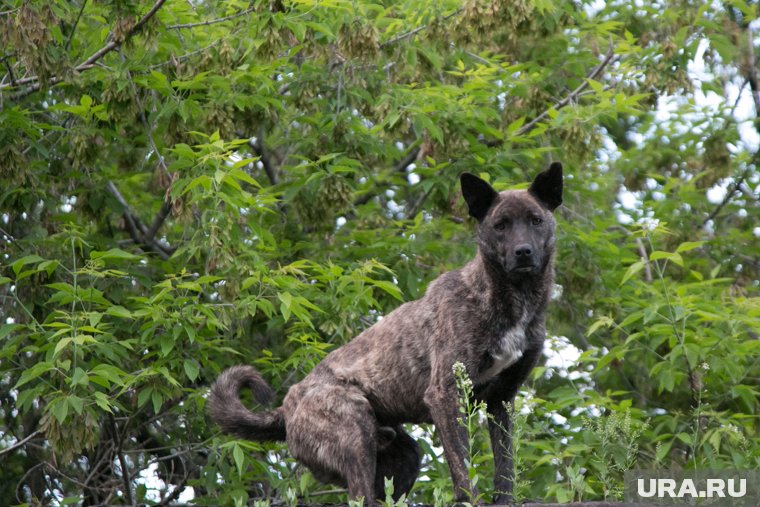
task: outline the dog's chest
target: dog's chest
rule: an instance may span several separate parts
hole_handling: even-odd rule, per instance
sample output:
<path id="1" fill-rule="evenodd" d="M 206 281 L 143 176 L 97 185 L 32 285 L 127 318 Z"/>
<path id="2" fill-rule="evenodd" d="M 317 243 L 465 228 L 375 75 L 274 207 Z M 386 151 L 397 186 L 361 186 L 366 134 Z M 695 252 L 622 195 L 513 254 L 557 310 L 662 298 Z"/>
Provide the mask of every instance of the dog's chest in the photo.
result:
<path id="1" fill-rule="evenodd" d="M 489 381 L 521 358 L 527 345 L 526 331 L 526 327 L 528 323 L 528 316 L 526 311 L 515 324 L 498 334 L 489 348 L 483 370 L 478 376 L 478 382 L 481 383 Z"/>

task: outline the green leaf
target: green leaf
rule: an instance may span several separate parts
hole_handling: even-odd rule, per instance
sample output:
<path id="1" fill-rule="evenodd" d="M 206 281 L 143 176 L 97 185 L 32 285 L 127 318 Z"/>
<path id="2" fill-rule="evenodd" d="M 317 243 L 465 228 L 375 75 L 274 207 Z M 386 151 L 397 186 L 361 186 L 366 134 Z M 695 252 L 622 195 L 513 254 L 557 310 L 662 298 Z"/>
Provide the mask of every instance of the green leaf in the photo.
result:
<path id="1" fill-rule="evenodd" d="M 25 326 L 18 324 L 12 323 L 14 324 L 3 324 L 0 328 L 0 340 L 1 340 L 10 334 L 14 331 L 24 328 Z"/>
<path id="2" fill-rule="evenodd" d="M 688 445 L 693 445 L 693 440 L 691 435 L 687 433 L 683 432 L 681 432 L 676 435 L 676 439 L 677 438 Z"/>
<path id="3" fill-rule="evenodd" d="M 673 252 L 655 251 L 650 254 L 649 258 L 651 261 L 655 261 L 664 259 L 672 262 L 682 267 L 684 266 L 683 260 L 680 254 Z"/>
<path id="4" fill-rule="evenodd" d="M 232 453 L 235 463 L 238 470 L 239 476 L 240 474 L 241 478 L 244 472 L 245 462 L 245 458 L 244 453 L 242 447 L 238 444 L 234 444 Z"/>
<path id="5" fill-rule="evenodd" d="M 293 302 L 293 296 L 288 292 L 282 292 L 278 294 L 278 299 L 281 301 L 280 310 L 282 314 L 286 323 L 289 319 L 291 314 L 291 310 Z"/>
<path id="6" fill-rule="evenodd" d="M 627 281 L 643 269 L 646 264 L 646 260 L 640 260 L 630 265 L 620 282 L 620 286 L 624 285 Z"/>
<path id="7" fill-rule="evenodd" d="M 90 254 L 90 258 L 94 260 L 98 259 L 105 260 L 119 259 L 122 260 L 137 260 L 142 257 L 135 255 L 117 248 L 113 248 L 107 251 L 92 251 Z"/>
<path id="8" fill-rule="evenodd" d="M 656 462 L 662 462 L 669 453 L 671 448 L 674 441 L 672 439 L 658 446 L 656 452 Z"/>
<path id="9" fill-rule="evenodd" d="M 68 345 L 74 341 L 74 338 L 70 337 L 65 337 L 58 341 L 58 342 L 55 347 L 54 352 L 54 357 L 59 355 Z"/>
<path id="10" fill-rule="evenodd" d="M 403 301 L 402 293 L 398 286 L 391 282 L 383 280 L 370 280 L 371 284 L 379 288 L 399 301 Z"/>
<path id="11" fill-rule="evenodd" d="M 18 389 L 18 388 L 46 373 L 53 369 L 53 366 L 51 362 L 45 362 L 41 362 L 24 371 L 19 378 L 18 382 L 14 385 L 14 389 Z"/>
<path id="12" fill-rule="evenodd" d="M 48 409 L 54 416 L 60 424 L 64 423 L 67 417 L 69 409 L 69 404 L 67 398 L 59 398 L 50 405 Z"/>
<path id="13" fill-rule="evenodd" d="M 700 247 L 706 242 L 702 241 L 698 241 L 688 242 L 688 241 L 680 244 L 677 248 L 675 253 L 681 253 L 686 252 Z"/>
<path id="14" fill-rule="evenodd" d="M 94 392 L 94 397 L 96 405 L 102 410 L 109 413 L 113 413 L 112 410 L 110 400 L 106 394 L 98 391 Z"/>
<path id="15" fill-rule="evenodd" d="M 586 336 L 590 336 L 598 330 L 603 327 L 609 327 L 614 326 L 614 322 L 609 316 L 603 316 L 598 319 L 590 326 L 586 332 Z"/>
<path id="16" fill-rule="evenodd" d="M 196 361 L 191 359 L 186 359 L 183 364 L 185 373 L 189 379 L 193 382 L 199 377 L 200 369 Z"/>
<path id="17" fill-rule="evenodd" d="M 140 391 L 138 395 L 137 404 L 138 408 L 144 406 L 151 397 L 153 392 L 153 387 L 145 387 Z"/>
<path id="18" fill-rule="evenodd" d="M 27 255 L 15 261 L 11 264 L 11 268 L 16 275 L 18 275 L 22 267 L 28 264 L 41 262 L 45 260 L 43 258 L 37 255 Z"/>
<path id="19" fill-rule="evenodd" d="M 757 405 L 758 401 L 759 392 L 749 386 L 740 384 L 732 387 L 731 392 L 734 397 L 740 399 L 744 405 L 744 409 L 749 413 L 753 413 Z"/>
<path id="20" fill-rule="evenodd" d="M 89 383 L 89 378 L 86 372 L 80 367 L 76 367 L 72 376 L 71 381 L 71 385 L 74 386 L 78 385 L 87 386 Z"/>
<path id="21" fill-rule="evenodd" d="M 131 312 L 122 306 L 118 305 L 114 305 L 108 307 L 105 311 L 106 314 L 117 317 L 121 318 L 130 319 L 134 318 L 132 312 Z"/>
<path id="22" fill-rule="evenodd" d="M 151 398 L 153 406 L 154 413 L 159 414 L 161 408 L 163 404 L 163 397 L 161 393 L 157 390 L 153 390 L 151 394 Z"/>
<path id="23" fill-rule="evenodd" d="M 68 405 L 72 407 L 78 416 L 82 414 L 84 408 L 84 404 L 83 400 L 79 397 L 74 395 L 70 395 L 67 399 Z"/>

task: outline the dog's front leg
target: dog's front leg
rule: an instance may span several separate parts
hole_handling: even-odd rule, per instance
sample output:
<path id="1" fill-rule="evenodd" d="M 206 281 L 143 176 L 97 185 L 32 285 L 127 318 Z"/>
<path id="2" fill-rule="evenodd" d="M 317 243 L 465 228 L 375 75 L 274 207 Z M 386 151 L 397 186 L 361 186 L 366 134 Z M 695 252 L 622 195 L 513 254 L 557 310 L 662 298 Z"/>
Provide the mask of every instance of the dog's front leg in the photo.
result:
<path id="1" fill-rule="evenodd" d="M 462 502 L 469 501 L 477 496 L 477 489 L 470 484 L 466 466 L 467 452 L 467 440 L 466 429 L 458 421 L 459 414 L 456 389 L 453 374 L 449 371 L 447 376 L 437 382 L 433 382 L 425 392 L 424 401 L 428 408 L 433 422 L 440 435 L 446 460 L 450 469 L 454 488 L 455 501 Z"/>
<path id="2" fill-rule="evenodd" d="M 489 430 L 494 458 L 495 473 L 493 503 L 512 503 L 513 478 L 514 474 L 512 447 L 512 423 L 510 414 L 505 404 L 513 401 L 518 390 L 536 364 L 543 348 L 543 336 L 540 340 L 536 340 L 524 353 L 520 360 L 502 372 L 498 377 L 488 384 L 484 391 L 477 396 L 486 402 L 488 411 L 491 416 L 489 420 Z"/>

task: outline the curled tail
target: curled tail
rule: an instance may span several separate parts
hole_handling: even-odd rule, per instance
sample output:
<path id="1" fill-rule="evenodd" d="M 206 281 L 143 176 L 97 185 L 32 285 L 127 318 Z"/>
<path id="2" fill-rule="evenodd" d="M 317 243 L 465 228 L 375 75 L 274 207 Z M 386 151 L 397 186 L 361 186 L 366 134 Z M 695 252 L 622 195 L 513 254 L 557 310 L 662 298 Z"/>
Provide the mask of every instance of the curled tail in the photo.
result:
<path id="1" fill-rule="evenodd" d="M 270 402 L 274 396 L 273 391 L 256 370 L 250 366 L 235 366 L 223 371 L 212 387 L 207 402 L 207 409 L 212 419 L 226 432 L 240 438 L 258 441 L 280 441 L 285 440 L 286 434 L 285 421 L 281 410 L 277 409 L 264 412 L 252 412 L 243 405 L 239 397 L 240 390 L 244 387 L 250 388 L 255 398 L 259 403 L 266 404 Z"/>

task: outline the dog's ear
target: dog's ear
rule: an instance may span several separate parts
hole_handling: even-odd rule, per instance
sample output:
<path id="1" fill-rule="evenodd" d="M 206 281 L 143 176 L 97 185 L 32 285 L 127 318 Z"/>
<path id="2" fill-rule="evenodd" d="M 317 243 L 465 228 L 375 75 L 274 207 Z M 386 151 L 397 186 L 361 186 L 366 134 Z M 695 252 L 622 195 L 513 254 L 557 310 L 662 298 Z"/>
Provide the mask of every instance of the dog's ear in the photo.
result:
<path id="1" fill-rule="evenodd" d="M 460 177 L 462 192 L 464 198 L 468 206 L 469 215 L 480 221 L 484 218 L 498 194 L 489 184 L 480 178 L 470 173 L 464 172 Z"/>
<path id="2" fill-rule="evenodd" d="M 563 183 L 563 179 L 562 164 L 558 162 L 553 162 L 548 169 L 538 174 L 529 188 L 528 192 L 537 199 L 551 211 L 555 209 L 562 203 Z"/>

